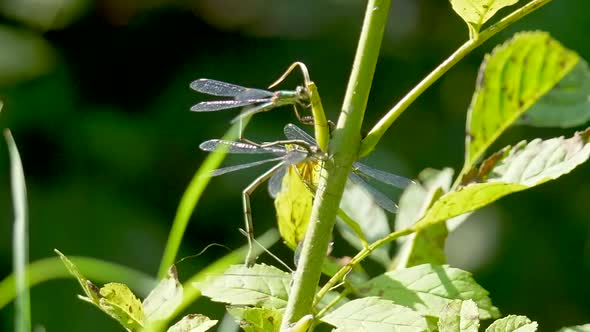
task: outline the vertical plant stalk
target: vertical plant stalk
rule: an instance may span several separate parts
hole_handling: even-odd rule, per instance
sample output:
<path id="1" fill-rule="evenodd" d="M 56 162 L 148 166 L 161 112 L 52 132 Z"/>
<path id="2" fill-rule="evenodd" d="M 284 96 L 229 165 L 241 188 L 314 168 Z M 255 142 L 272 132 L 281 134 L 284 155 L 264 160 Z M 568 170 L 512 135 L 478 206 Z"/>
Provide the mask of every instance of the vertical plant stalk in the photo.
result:
<path id="1" fill-rule="evenodd" d="M 31 331 L 31 326 L 30 295 L 27 283 L 27 278 L 26 267 L 28 263 L 28 224 L 27 199 L 24 175 L 20 156 L 13 138 L 9 130 L 5 130 L 4 134 L 9 149 L 11 174 L 12 196 L 14 213 L 13 246 L 13 266 L 15 279 L 16 293 L 15 331 L 20 332 L 27 332 Z"/>
<path id="2" fill-rule="evenodd" d="M 457 63 L 472 51 L 496 34 L 520 19 L 552 1 L 553 0 L 533 0 L 522 7 L 516 10 L 480 33 L 475 39 L 471 39 L 467 41 L 400 100 L 371 130 L 367 136 L 363 139 L 359 156 L 361 158 L 369 154 L 374 148 L 388 129 L 401 114 L 428 88 Z"/>
<path id="3" fill-rule="evenodd" d="M 353 163 L 357 158 L 360 145 L 360 131 L 379 53 L 389 10 L 391 0 L 369 0 L 367 6 L 360 38 L 341 113 L 328 150 L 329 155 L 334 156 L 324 164 L 316 194 L 309 224 L 297 269 L 294 274 L 293 284 L 281 327 L 282 332 L 288 330 L 290 324 L 294 323 L 306 315 L 312 313 L 312 305 L 319 280 L 322 266 L 328 246 L 345 184 Z"/>

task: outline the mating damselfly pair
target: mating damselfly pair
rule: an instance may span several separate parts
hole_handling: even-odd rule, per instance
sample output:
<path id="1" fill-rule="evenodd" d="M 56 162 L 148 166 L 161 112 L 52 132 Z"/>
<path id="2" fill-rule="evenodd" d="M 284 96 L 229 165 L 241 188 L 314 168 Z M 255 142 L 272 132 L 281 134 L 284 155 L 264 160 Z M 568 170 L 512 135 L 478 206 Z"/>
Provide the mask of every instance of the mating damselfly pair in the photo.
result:
<path id="1" fill-rule="evenodd" d="M 250 206 L 250 197 L 254 190 L 264 182 L 268 180 L 268 189 L 271 196 L 275 197 L 281 190 L 281 185 L 288 167 L 311 163 L 321 163 L 327 160 L 328 156 L 317 147 L 314 139 L 303 130 L 292 124 L 284 126 L 284 132 L 287 139 L 273 142 L 260 144 L 243 141 L 235 142 L 216 139 L 205 141 L 200 146 L 201 150 L 212 151 L 221 146 L 225 146 L 229 154 L 273 154 L 277 157 L 253 162 L 220 168 L 212 172 L 212 177 L 272 162 L 279 162 L 261 175 L 243 190 L 243 202 L 246 230 L 250 247 L 246 261 L 246 265 L 253 265 L 256 259 L 252 255 L 252 243 L 254 235 L 253 231 L 252 214 Z M 381 208 L 393 213 L 397 212 L 397 205 L 389 197 L 367 183 L 364 179 L 371 178 L 383 183 L 399 188 L 404 188 L 413 181 L 406 178 L 375 169 L 361 163 L 355 162 L 348 180 L 366 191 Z M 313 176 L 300 176 L 304 183 L 314 191 Z"/>
<path id="2" fill-rule="evenodd" d="M 270 88 L 278 84 L 297 66 L 301 68 L 304 78 L 304 85 L 292 90 L 271 91 L 253 88 L 248 88 L 233 84 L 209 79 L 199 79 L 191 83 L 191 88 L 199 92 L 219 97 L 230 97 L 234 99 L 224 100 L 205 101 L 192 106 L 191 111 L 202 112 L 218 111 L 242 107 L 242 111 L 232 122 L 241 121 L 255 114 L 286 105 L 293 105 L 297 118 L 302 124 L 314 125 L 315 139 L 299 128 L 291 124 L 285 125 L 284 132 L 287 139 L 260 144 L 242 139 L 242 126 L 240 122 L 240 141 L 236 142 L 216 139 L 203 142 L 200 146 L 201 150 L 212 151 L 223 145 L 230 154 L 274 154 L 273 158 L 217 169 L 211 174 L 214 176 L 252 167 L 275 161 L 277 164 L 262 174 L 243 190 L 243 205 L 249 248 L 246 263 L 249 267 L 254 264 L 255 258 L 252 253 L 253 234 L 252 216 L 250 204 L 250 196 L 259 185 L 268 179 L 268 191 L 274 199 L 281 190 L 281 185 L 289 167 L 293 167 L 310 192 L 315 193 L 314 175 L 321 173 L 315 166 L 322 167 L 324 162 L 329 161 L 329 157 L 325 152 L 328 146 L 330 122 L 326 119 L 316 85 L 310 80 L 306 65 L 296 61 L 287 70 Z M 363 179 L 370 178 L 398 188 L 404 188 L 412 181 L 403 177 L 371 168 L 355 161 L 348 181 L 363 188 L 366 193 L 373 198 L 374 202 L 384 209 L 393 213 L 397 212 L 397 205 L 386 195 L 366 183 Z M 298 106 L 311 109 L 313 116 L 303 116 L 299 113 Z M 302 169 L 308 170 L 303 174 Z"/>

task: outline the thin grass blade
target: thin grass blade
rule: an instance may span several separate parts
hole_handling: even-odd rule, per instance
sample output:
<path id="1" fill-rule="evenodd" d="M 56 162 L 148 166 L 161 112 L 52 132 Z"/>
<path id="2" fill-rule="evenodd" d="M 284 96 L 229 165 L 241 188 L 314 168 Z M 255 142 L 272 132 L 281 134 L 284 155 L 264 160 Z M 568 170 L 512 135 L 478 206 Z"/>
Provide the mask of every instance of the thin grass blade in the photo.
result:
<path id="1" fill-rule="evenodd" d="M 280 161 L 284 159 L 284 157 L 278 157 L 276 158 L 268 159 L 237 165 L 221 168 L 214 170 L 211 174 L 211 176 L 217 176 L 228 173 L 244 169 L 246 169 L 265 164 L 271 162 Z"/>
<path id="2" fill-rule="evenodd" d="M 27 332 L 31 331 L 30 293 L 27 283 L 26 267 L 28 263 L 28 217 L 27 198 L 24 174 L 20 157 L 17 147 L 9 130 L 5 130 L 4 133 L 8 147 L 10 159 L 12 194 L 14 214 L 13 245 L 13 265 L 16 287 L 16 302 L 15 331 L 20 332 Z"/>

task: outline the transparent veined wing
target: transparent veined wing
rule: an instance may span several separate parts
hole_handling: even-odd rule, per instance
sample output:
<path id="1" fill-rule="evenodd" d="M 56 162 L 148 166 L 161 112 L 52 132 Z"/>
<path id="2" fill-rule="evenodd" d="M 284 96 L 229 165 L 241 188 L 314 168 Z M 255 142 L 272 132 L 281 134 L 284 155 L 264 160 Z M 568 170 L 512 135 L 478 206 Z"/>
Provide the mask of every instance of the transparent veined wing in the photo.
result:
<path id="1" fill-rule="evenodd" d="M 243 142 L 238 142 L 228 141 L 217 139 L 213 139 L 204 142 L 199 145 L 199 149 L 206 151 L 212 151 L 216 150 L 220 146 L 226 146 L 228 149 L 227 153 L 238 154 L 257 154 L 272 153 L 284 155 L 288 151 L 281 146 L 276 146 L 262 147 L 255 145 Z"/>
<path id="2" fill-rule="evenodd" d="M 282 163 L 284 163 L 284 159 L 281 155 L 281 157 L 272 158 L 248 163 L 231 166 L 220 168 L 215 170 L 211 172 L 211 176 L 217 176 L 228 173 L 249 168 L 257 166 L 271 162 L 282 161 Z"/>
<path id="3" fill-rule="evenodd" d="M 273 199 L 277 197 L 278 193 L 281 191 L 283 179 L 286 173 L 287 169 L 287 167 L 283 167 L 279 169 L 278 169 L 269 180 L 268 183 L 268 190 L 269 194 Z"/>
<path id="4" fill-rule="evenodd" d="M 354 183 L 360 186 L 372 196 L 376 204 L 382 208 L 392 213 L 397 213 L 398 208 L 397 204 L 390 199 L 383 193 L 379 191 L 367 183 L 358 175 L 354 173 L 351 173 L 348 179 Z"/>
<path id="5" fill-rule="evenodd" d="M 287 138 L 294 140 L 302 140 L 310 144 L 311 145 L 316 145 L 316 142 L 314 138 L 298 127 L 292 124 L 287 124 L 284 128 L 284 133 Z"/>
<path id="6" fill-rule="evenodd" d="M 258 99 L 272 96 L 271 92 L 264 90 L 248 88 L 241 86 L 225 82 L 209 79 L 199 79 L 192 82 L 189 86 L 194 90 L 206 94 L 217 96 L 232 97 L 241 97 L 237 99 Z"/>
<path id="7" fill-rule="evenodd" d="M 201 102 L 191 107 L 191 111 L 196 112 L 211 112 L 235 108 L 248 106 L 253 104 L 262 103 L 266 103 L 270 100 L 267 98 L 265 99 L 255 99 L 233 100 L 229 100 L 209 101 Z"/>
<path id="8" fill-rule="evenodd" d="M 399 188 L 404 189 L 414 181 L 407 178 L 373 168 L 369 166 L 356 162 L 353 165 L 353 171 L 357 171 L 380 182 Z"/>

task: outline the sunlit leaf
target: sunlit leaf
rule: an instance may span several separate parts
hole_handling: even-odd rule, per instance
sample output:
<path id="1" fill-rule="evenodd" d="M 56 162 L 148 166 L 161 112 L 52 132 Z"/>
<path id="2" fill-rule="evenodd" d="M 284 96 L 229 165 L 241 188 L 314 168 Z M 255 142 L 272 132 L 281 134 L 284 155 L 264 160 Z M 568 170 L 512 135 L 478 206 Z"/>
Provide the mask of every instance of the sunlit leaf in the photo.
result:
<path id="1" fill-rule="evenodd" d="M 536 331 L 538 325 L 537 322 L 533 322 L 525 316 L 511 315 L 495 321 L 486 329 L 486 332 L 532 332 Z"/>
<path id="2" fill-rule="evenodd" d="M 399 211 L 396 220 L 396 230 L 400 230 L 411 226 L 422 217 L 429 207 L 444 193 L 448 191 L 451 185 L 452 180 L 453 170 L 449 168 L 439 171 L 431 169 L 427 169 L 421 172 L 418 176 L 419 181 L 411 184 L 406 189 L 402 195 L 399 202 Z M 401 246 L 395 257 L 393 269 L 408 267 L 427 263 L 440 265 L 445 263 L 444 245 L 448 234 L 447 228 L 444 222 L 414 233 L 398 240 Z"/>
<path id="3" fill-rule="evenodd" d="M 455 191 L 446 194 L 436 201 L 426 214 L 414 227 L 419 230 L 430 225 L 482 207 L 508 194 L 524 190 L 557 178 L 571 171 L 590 157 L 590 128 L 584 131 L 576 133 L 573 137 L 566 139 L 562 137 L 545 140 L 536 139 L 530 142 L 523 141 L 512 147 L 508 146 L 483 162 L 479 169 L 475 169 L 463 178 L 464 186 Z"/>
<path id="4" fill-rule="evenodd" d="M 301 178 L 295 167 L 291 166 L 283 179 L 281 189 L 274 201 L 278 222 L 278 226 L 281 236 L 289 247 L 294 250 L 305 235 L 306 228 L 310 218 L 313 201 L 313 194 L 304 183 Z"/>
<path id="5" fill-rule="evenodd" d="M 282 314 L 278 311 L 273 309 L 265 308 L 232 307 L 228 308 L 228 312 L 237 319 L 240 327 L 247 332 L 279 332 L 282 319 Z"/>
<path id="6" fill-rule="evenodd" d="M 288 290 L 290 286 L 290 274 L 282 271 L 274 267 L 262 264 L 257 264 L 250 268 L 243 265 L 234 265 L 225 271 L 223 275 L 211 276 L 202 282 L 194 283 L 195 287 L 201 290 L 202 294 L 217 302 L 221 302 L 233 305 L 249 305 L 275 309 L 285 308 L 288 297 Z"/>
<path id="7" fill-rule="evenodd" d="M 590 332 L 590 324 L 586 324 L 584 325 L 564 327 L 557 331 L 559 332 Z"/>
<path id="8" fill-rule="evenodd" d="M 98 306 L 100 295 L 97 287 L 92 284 L 89 280 L 84 277 L 73 262 L 71 261 L 57 249 L 53 251 L 57 253 L 67 269 L 78 281 L 83 290 L 87 297 L 90 303 L 92 303 Z"/>
<path id="9" fill-rule="evenodd" d="M 576 66 L 559 82 L 555 85 L 553 89 L 545 95 L 535 104 L 518 120 L 517 124 L 529 125 L 539 127 L 560 127 L 564 128 L 578 126 L 590 121 L 590 70 L 586 61 L 580 60 Z"/>
<path id="10" fill-rule="evenodd" d="M 500 316 L 497 308 L 493 306 L 486 290 L 476 283 L 469 272 L 447 266 L 440 266 L 425 264 L 383 274 L 358 287 L 358 292 L 363 296 L 379 296 L 400 305 L 408 307 L 424 315 L 438 317 L 445 306 L 452 300 L 473 300 L 479 308 L 479 315 L 482 320 Z"/>
<path id="11" fill-rule="evenodd" d="M 406 307 L 394 303 L 394 302 L 376 297 L 366 297 L 350 301 L 322 318 L 322 321 L 326 322 L 336 327 L 335 331 L 354 331 L 358 332 L 389 331 L 418 332 L 427 330 L 427 324 L 425 318 L 418 313 Z"/>
<path id="12" fill-rule="evenodd" d="M 440 315 L 438 322 L 438 328 L 439 332 L 477 332 L 479 327 L 479 314 L 477 306 L 472 300 L 468 300 L 464 301 L 460 300 L 453 300 L 444 307 Z"/>
<path id="13" fill-rule="evenodd" d="M 125 284 L 117 283 L 108 283 L 101 288 L 100 291 L 101 298 L 99 300 L 99 304 L 100 308 L 116 320 L 127 329 L 131 331 L 137 331 L 141 329 L 144 316 L 142 304 L 139 300 Z"/>
<path id="14" fill-rule="evenodd" d="M 183 288 L 179 281 L 175 266 L 173 266 L 169 269 L 167 277 L 161 280 L 157 287 L 153 289 L 143 302 L 143 309 L 146 322 L 165 319 L 170 317 L 181 303 L 183 298 Z"/>
<path id="15" fill-rule="evenodd" d="M 482 25 L 497 13 L 497 11 L 505 7 L 510 6 L 518 2 L 518 0 L 450 0 L 453 9 L 468 25 L 470 30 L 477 34 L 479 31 Z"/>
<path id="16" fill-rule="evenodd" d="M 542 32 L 525 32 L 516 34 L 513 38 L 504 44 L 495 48 L 491 54 L 487 55 L 480 68 L 475 91 L 473 96 L 468 114 L 467 127 L 465 169 L 470 168 L 484 153 L 489 146 L 510 126 L 525 112 L 572 70 L 579 61 L 577 54 L 565 48 L 546 33 Z"/>
<path id="17" fill-rule="evenodd" d="M 189 314 L 176 323 L 167 330 L 167 332 L 204 332 L 208 330 L 212 327 L 217 324 L 218 320 L 211 320 L 206 316 L 198 314 Z"/>

